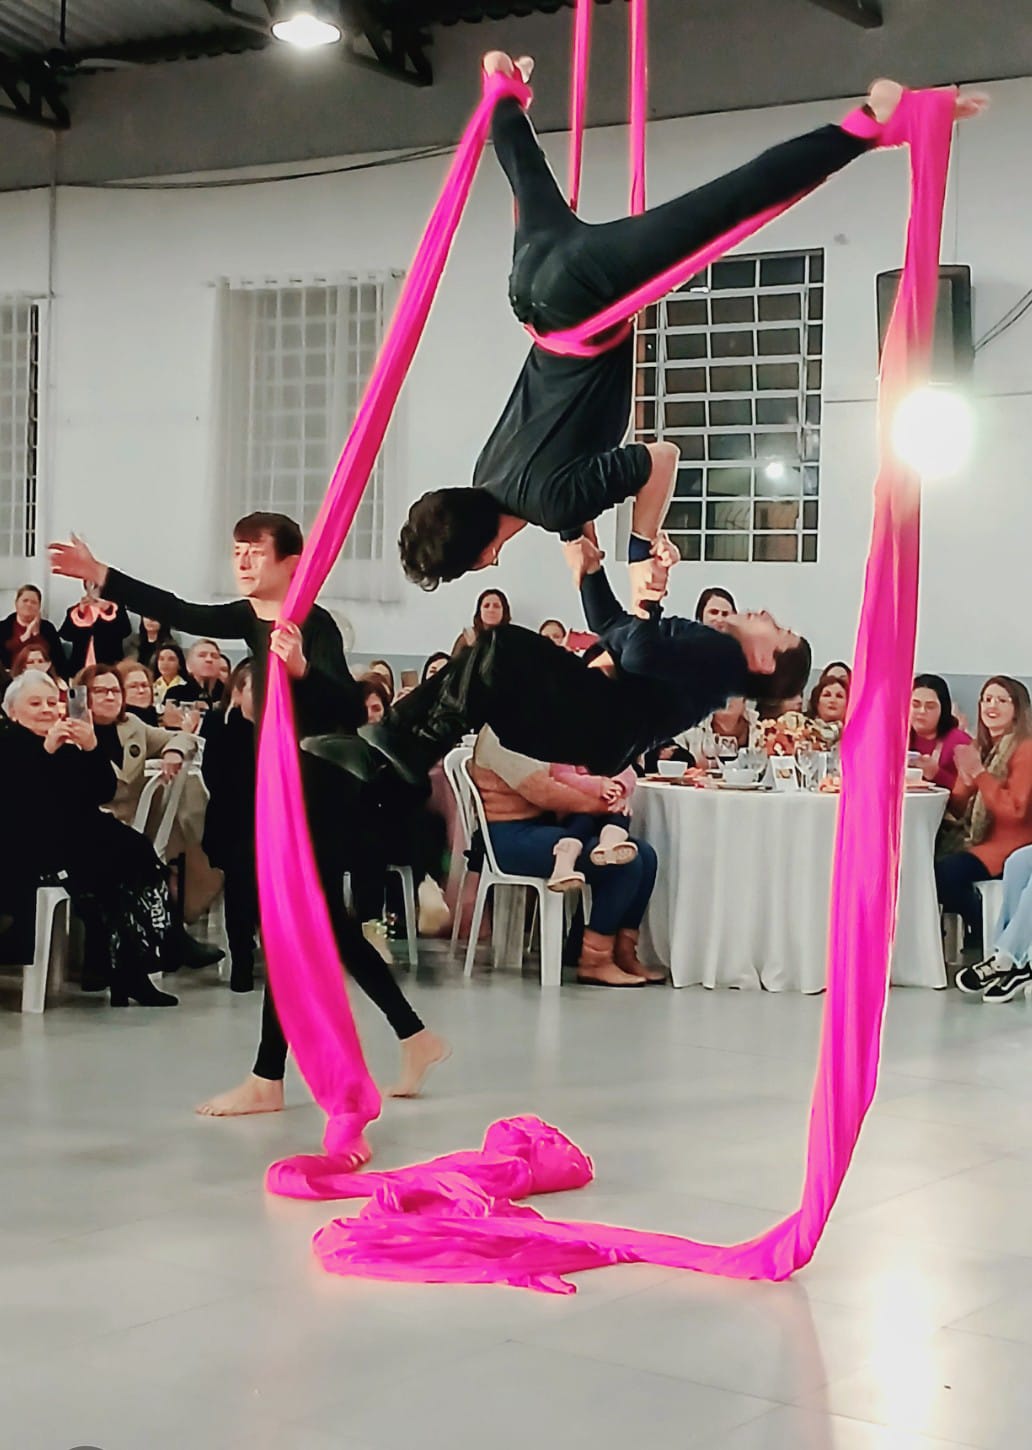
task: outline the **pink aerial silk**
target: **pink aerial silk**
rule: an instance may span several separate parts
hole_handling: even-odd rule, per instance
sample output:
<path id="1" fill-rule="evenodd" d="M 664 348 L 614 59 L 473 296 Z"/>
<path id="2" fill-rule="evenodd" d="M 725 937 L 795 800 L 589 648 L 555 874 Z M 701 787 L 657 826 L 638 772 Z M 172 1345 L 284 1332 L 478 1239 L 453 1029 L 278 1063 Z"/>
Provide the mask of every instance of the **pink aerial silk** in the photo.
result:
<path id="1" fill-rule="evenodd" d="M 647 75 L 647 0 L 630 0 L 629 22 L 630 36 L 630 187 L 629 212 L 638 214 L 645 210 L 646 134 L 648 84 Z M 571 210 L 578 211 L 582 176 L 591 44 L 591 26 L 594 0 L 577 0 L 575 11 L 570 105 L 571 123 L 568 168 L 568 195 Z"/>
<path id="2" fill-rule="evenodd" d="M 370 1198 L 357 1219 L 335 1221 L 317 1234 L 314 1248 L 327 1269 L 338 1273 L 422 1281 L 501 1282 L 570 1293 L 562 1274 L 608 1263 L 644 1261 L 733 1277 L 781 1280 L 809 1262 L 840 1189 L 876 1086 L 898 886 L 903 780 L 916 628 L 919 549 L 919 483 L 890 450 L 889 431 L 895 406 L 927 376 L 936 303 L 939 246 L 954 106 L 953 91 L 908 93 L 884 130 L 862 114 L 850 119 L 857 132 L 910 143 L 912 192 L 905 267 L 882 358 L 878 429 L 881 463 L 875 490 L 874 523 L 857 641 L 850 718 L 842 743 L 843 779 L 835 847 L 824 1024 L 809 1125 L 806 1174 L 799 1209 L 753 1241 L 728 1247 L 612 1226 L 549 1221 L 515 1200 L 590 1182 L 591 1161 L 557 1130 L 531 1117 L 492 1124 L 482 1149 L 387 1173 L 352 1173 L 369 1155 L 361 1132 L 378 1112 L 380 1100 L 362 1059 L 304 826 L 296 752 L 283 666 L 273 659 L 259 760 L 259 874 L 266 945 L 279 1013 L 305 1079 L 328 1116 L 325 1155 L 299 1156 L 270 1167 L 269 1190 L 302 1198 Z M 286 618 L 303 619 L 347 532 L 432 300 L 433 289 L 469 187 L 493 97 L 520 89 L 496 78 L 470 124 L 417 259 L 286 608 Z M 578 346 L 642 305 L 638 294 L 565 335 Z M 740 240 L 737 229 L 713 254 Z"/>

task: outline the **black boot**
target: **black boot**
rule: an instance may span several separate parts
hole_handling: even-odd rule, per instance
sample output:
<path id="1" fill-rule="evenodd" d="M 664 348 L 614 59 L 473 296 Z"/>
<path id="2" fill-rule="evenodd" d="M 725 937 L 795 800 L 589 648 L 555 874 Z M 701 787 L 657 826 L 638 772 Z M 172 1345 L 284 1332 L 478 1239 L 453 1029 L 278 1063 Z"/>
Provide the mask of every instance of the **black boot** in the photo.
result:
<path id="1" fill-rule="evenodd" d="M 198 942 L 181 925 L 175 924 L 168 933 L 162 948 L 162 971 L 167 972 L 175 972 L 182 966 L 195 970 L 214 965 L 223 960 L 225 953 L 218 948 Z"/>
<path id="2" fill-rule="evenodd" d="M 132 974 L 120 972 L 111 987 L 110 1000 L 111 1007 L 127 1007 L 132 1000 L 142 1006 L 167 1007 L 178 1006 L 178 998 L 156 988 L 147 974 Z"/>

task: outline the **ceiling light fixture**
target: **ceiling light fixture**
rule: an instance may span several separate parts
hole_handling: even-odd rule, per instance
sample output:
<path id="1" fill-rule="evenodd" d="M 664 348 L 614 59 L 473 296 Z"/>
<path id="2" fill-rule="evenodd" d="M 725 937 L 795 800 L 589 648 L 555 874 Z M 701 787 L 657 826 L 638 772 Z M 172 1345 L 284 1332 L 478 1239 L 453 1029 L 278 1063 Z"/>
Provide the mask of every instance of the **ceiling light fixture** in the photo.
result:
<path id="1" fill-rule="evenodd" d="M 301 5 L 295 7 L 272 25 L 272 33 L 275 38 L 300 49 L 313 49 L 338 42 L 343 38 L 340 26 L 319 16 L 308 6 Z"/>

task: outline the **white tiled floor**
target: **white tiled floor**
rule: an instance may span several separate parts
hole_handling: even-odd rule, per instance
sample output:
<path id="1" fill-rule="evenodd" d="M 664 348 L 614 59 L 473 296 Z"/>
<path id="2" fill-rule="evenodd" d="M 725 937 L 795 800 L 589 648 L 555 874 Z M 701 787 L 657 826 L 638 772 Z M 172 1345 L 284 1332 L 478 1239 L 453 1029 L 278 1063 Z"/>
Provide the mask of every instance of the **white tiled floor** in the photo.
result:
<path id="1" fill-rule="evenodd" d="M 404 1286 L 334 1279 L 315 1266 L 308 1240 L 337 1208 L 268 1199 L 260 1184 L 269 1159 L 317 1145 L 321 1121 L 292 1077 L 287 1114 L 243 1121 L 196 1120 L 192 1102 L 241 1075 L 252 1055 L 259 1003 L 197 978 L 183 983 L 179 1012 L 111 1011 L 97 1000 L 78 999 L 35 1020 L 0 1011 L 0 1085 L 5 1121 L 0 1197 L 0 1444 L 21 1450 L 398 1450 L 460 1447 L 667 1450 L 1015 1450 L 1029 1443 L 1032 1385 L 1032 1007 L 983 1008 L 952 993 L 894 992 L 889 1006 L 883 1085 L 845 1190 L 814 1263 L 787 1286 L 738 1284 L 640 1266 L 582 1274 L 577 1296 L 553 1297 L 500 1288 Z M 379 1167 L 476 1144 L 493 1117 L 533 1110 L 565 1129 L 595 1158 L 597 1181 L 588 1190 L 551 1199 L 546 1211 L 726 1240 L 752 1236 L 796 1203 L 820 999 L 688 991 L 542 993 L 513 971 L 467 983 L 447 971 L 410 989 L 425 1018 L 452 1037 L 456 1052 L 420 1103 L 389 1103 L 372 1135 Z M 363 1002 L 359 1013 L 375 1072 L 389 1075 L 394 1046 Z"/>

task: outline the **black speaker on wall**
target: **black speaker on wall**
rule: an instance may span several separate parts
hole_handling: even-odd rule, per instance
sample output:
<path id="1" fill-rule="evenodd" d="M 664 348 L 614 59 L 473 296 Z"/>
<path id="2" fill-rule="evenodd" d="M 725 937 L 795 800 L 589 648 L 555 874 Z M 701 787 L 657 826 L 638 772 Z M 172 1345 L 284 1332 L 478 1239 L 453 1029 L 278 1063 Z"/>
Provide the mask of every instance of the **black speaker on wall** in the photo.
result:
<path id="1" fill-rule="evenodd" d="M 940 266 L 932 368 L 932 382 L 952 382 L 966 379 L 972 370 L 974 355 L 972 320 L 972 287 L 970 266 Z M 876 279 L 880 356 L 901 276 L 900 270 L 880 273 Z"/>

